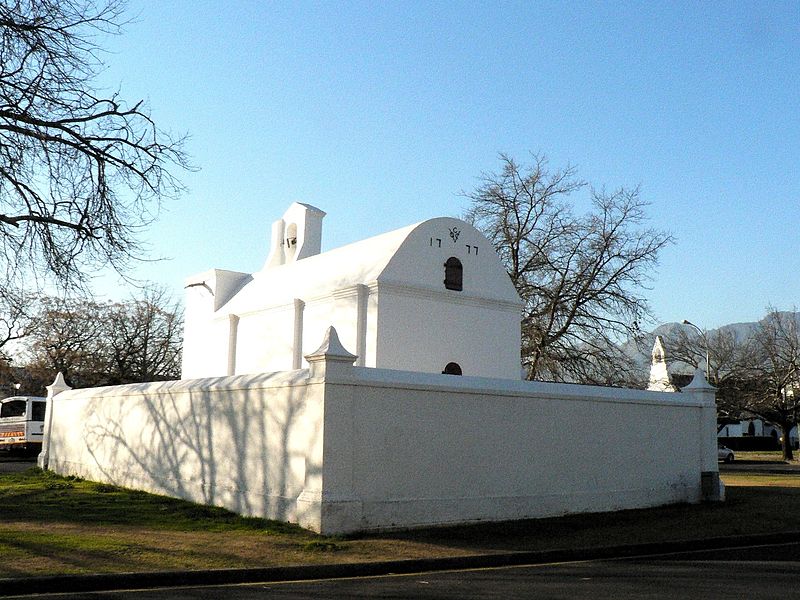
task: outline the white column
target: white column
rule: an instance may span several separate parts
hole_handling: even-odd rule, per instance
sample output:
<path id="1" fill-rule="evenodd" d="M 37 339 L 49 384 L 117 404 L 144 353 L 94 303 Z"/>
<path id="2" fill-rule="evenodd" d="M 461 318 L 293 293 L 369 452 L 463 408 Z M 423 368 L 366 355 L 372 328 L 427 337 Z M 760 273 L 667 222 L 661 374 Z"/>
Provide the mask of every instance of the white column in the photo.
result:
<path id="1" fill-rule="evenodd" d="M 293 350 L 292 369 L 299 369 L 302 367 L 303 353 L 302 345 L 303 333 L 303 315 L 305 303 L 300 299 L 294 298 L 294 317 L 293 340 Z"/>
<path id="2" fill-rule="evenodd" d="M 237 343 L 239 316 L 231 314 L 229 317 L 229 329 L 228 352 L 227 375 L 232 376 L 236 374 L 236 363 Z"/>
<path id="3" fill-rule="evenodd" d="M 306 468 L 304 489 L 295 502 L 299 525 L 327 535 L 332 535 L 359 530 L 362 524 L 364 506 L 354 492 L 354 471 L 352 442 L 353 436 L 353 403 L 352 398 L 353 366 L 356 356 L 344 349 L 334 327 L 329 327 L 319 348 L 305 357 L 309 364 L 309 376 L 307 382 L 307 410 L 312 410 L 317 423 L 314 442 L 306 454 Z"/>
<path id="4" fill-rule="evenodd" d="M 720 480 L 717 453 L 717 421 L 715 397 L 716 393 L 716 388 L 707 382 L 703 368 L 698 368 L 690 384 L 681 389 L 684 394 L 689 394 L 701 404 L 701 419 L 700 462 L 702 499 L 709 501 L 724 501 L 724 483 Z"/>
<path id="5" fill-rule="evenodd" d="M 357 330 L 356 353 L 357 357 L 356 362 L 356 366 L 366 366 L 367 327 L 367 318 L 369 294 L 369 287 L 363 284 L 357 284 Z"/>

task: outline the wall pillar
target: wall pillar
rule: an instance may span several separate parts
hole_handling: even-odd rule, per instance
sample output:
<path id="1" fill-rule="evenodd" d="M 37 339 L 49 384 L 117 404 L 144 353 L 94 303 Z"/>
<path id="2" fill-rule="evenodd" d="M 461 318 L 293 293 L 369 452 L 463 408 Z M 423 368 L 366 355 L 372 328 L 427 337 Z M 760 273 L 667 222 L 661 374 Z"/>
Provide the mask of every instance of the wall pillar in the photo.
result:
<path id="1" fill-rule="evenodd" d="M 689 394 L 697 401 L 701 403 L 701 431 L 700 450 L 701 484 L 702 500 L 707 501 L 725 501 L 724 484 L 720 479 L 719 474 L 717 444 L 717 417 L 715 397 L 716 393 L 716 388 L 708 383 L 703 369 L 698 368 L 692 381 L 682 389 L 682 393 Z"/>
<path id="2" fill-rule="evenodd" d="M 37 465 L 44 470 L 48 468 L 50 457 L 50 442 L 53 418 L 53 401 L 54 397 L 62 392 L 67 391 L 72 389 L 65 381 L 62 373 L 60 371 L 52 384 L 46 387 L 47 393 L 46 402 L 45 425 L 42 449 L 37 459 Z"/>
<path id="3" fill-rule="evenodd" d="M 357 357 L 349 352 L 342 346 L 335 328 L 331 326 L 327 330 L 321 346 L 313 353 L 305 357 L 309 364 L 308 393 L 309 410 L 317 411 L 316 417 L 322 424 L 306 458 L 306 470 L 304 488 L 296 502 L 296 506 L 299 524 L 323 534 L 331 535 L 360 529 L 363 516 L 363 504 L 354 492 L 353 435 L 353 403 L 352 398 L 353 364 Z"/>

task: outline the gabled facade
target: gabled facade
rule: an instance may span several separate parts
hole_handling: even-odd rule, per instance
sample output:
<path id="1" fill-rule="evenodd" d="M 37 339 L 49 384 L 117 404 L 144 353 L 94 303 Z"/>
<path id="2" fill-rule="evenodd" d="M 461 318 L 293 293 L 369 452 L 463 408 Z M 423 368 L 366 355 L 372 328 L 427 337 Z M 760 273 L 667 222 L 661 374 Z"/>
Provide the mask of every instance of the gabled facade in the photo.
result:
<path id="1" fill-rule="evenodd" d="M 324 212 L 310 205 L 294 203 L 273 226 L 271 248 L 262 271 L 252 274 L 218 270 L 208 271 L 187 279 L 183 379 L 288 370 L 307 366 L 303 355 L 314 349 L 330 325 L 335 327 L 344 346 L 357 355 L 356 365 L 432 373 L 448 373 L 511 379 L 520 379 L 520 321 L 521 301 L 488 239 L 468 223 L 454 218 L 436 218 L 329 251 L 320 253 Z"/>

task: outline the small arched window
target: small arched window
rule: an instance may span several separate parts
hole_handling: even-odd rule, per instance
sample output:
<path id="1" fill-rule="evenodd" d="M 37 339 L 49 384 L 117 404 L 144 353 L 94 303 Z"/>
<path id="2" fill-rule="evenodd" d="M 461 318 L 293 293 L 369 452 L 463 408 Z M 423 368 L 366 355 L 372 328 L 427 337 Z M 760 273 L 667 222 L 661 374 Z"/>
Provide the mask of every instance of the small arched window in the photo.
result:
<path id="1" fill-rule="evenodd" d="M 444 263 L 445 271 L 445 278 L 444 282 L 446 289 L 458 291 L 463 291 L 463 267 L 461 261 L 455 257 L 451 257 Z"/>
<path id="2" fill-rule="evenodd" d="M 286 228 L 284 238 L 284 243 L 286 247 L 285 254 L 288 261 L 292 261 L 297 251 L 297 244 L 298 240 L 297 227 L 296 223 L 291 223 Z"/>
<path id="3" fill-rule="evenodd" d="M 459 364 L 454 362 L 449 362 L 446 366 L 442 373 L 442 374 L 455 375 L 461 376 L 463 374 L 461 368 Z"/>

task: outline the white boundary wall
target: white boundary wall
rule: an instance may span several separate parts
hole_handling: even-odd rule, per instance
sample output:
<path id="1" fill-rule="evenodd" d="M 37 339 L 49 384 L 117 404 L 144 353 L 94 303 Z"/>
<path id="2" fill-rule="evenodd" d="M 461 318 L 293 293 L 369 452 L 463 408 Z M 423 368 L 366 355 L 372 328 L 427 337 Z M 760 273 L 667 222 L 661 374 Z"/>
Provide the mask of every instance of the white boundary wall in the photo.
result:
<path id="1" fill-rule="evenodd" d="M 501 520 L 642 507 L 719 498 L 714 391 L 701 376 L 681 394 L 403 372 L 351 366 L 354 358 L 325 345 L 308 358 L 311 368 L 278 373 L 64 391 L 51 389 L 47 436 L 39 464 L 55 471 L 226 507 L 239 513 L 296 522 L 327 534 L 483 520 Z"/>

